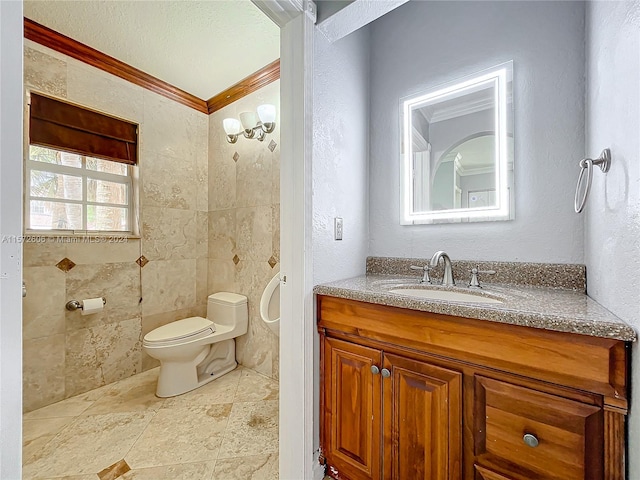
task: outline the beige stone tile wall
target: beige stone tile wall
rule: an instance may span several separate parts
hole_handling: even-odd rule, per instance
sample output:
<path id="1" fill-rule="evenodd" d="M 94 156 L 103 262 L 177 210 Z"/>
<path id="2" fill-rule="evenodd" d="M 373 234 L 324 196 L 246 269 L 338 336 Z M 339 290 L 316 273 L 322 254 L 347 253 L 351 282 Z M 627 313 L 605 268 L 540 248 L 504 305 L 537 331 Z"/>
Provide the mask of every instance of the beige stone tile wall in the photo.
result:
<path id="1" fill-rule="evenodd" d="M 156 362 L 142 353 L 142 336 L 154 328 L 180 318 L 205 314 L 209 265 L 208 118 L 203 114 L 32 42 L 25 40 L 24 75 L 26 88 L 61 98 L 140 123 L 140 239 L 130 239 L 125 243 L 63 243 L 53 240 L 45 244 L 24 244 L 24 276 L 29 293 L 24 302 L 24 409 L 29 411 L 118 380 L 156 366 Z M 108 304 L 102 313 L 82 317 L 79 312 L 68 312 L 63 308 L 67 300 L 105 296 Z M 77 265 L 66 273 L 54 266 L 66 256 Z M 150 261 L 141 269 L 135 262 L 142 254 Z"/>
<path id="2" fill-rule="evenodd" d="M 246 295 L 249 299 L 249 328 L 247 334 L 237 339 L 237 359 L 242 364 L 274 378 L 278 378 L 279 360 L 279 340 L 260 319 L 259 304 L 262 293 L 267 284 L 279 270 L 280 247 L 279 217 L 280 179 L 279 80 L 210 115 L 209 120 L 209 169 L 208 268 L 208 288 L 210 292 L 229 291 Z M 276 130 L 262 142 L 252 139 L 239 138 L 236 144 L 229 144 L 226 140 L 222 122 L 227 117 L 239 118 L 239 113 L 246 111 L 255 111 L 259 104 L 272 103 L 277 106 Z M 268 147 L 272 139 L 277 144 L 272 152 Z"/>

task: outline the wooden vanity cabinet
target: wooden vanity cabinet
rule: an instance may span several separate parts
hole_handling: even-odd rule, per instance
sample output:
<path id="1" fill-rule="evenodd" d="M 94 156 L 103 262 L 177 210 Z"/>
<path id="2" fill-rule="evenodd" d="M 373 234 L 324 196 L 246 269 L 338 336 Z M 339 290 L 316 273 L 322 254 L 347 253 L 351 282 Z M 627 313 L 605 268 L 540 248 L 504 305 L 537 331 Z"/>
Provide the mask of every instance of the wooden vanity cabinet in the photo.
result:
<path id="1" fill-rule="evenodd" d="M 321 341 L 321 461 L 326 464 L 329 477 L 342 480 L 597 480 L 624 479 L 624 424 L 627 411 L 628 345 L 621 341 L 535 329 L 389 307 L 326 296 L 318 296 L 318 325 Z"/>
<path id="2" fill-rule="evenodd" d="M 327 337 L 323 343 L 325 381 L 323 385 L 325 402 L 324 407 L 325 451 L 332 460 L 332 466 L 345 478 L 352 480 L 377 479 L 412 479 L 419 480 L 460 478 L 461 440 L 461 397 L 462 375 L 458 372 L 351 343 Z"/>
<path id="3" fill-rule="evenodd" d="M 326 451 L 331 451 L 333 462 L 347 478 L 355 480 L 379 478 L 381 466 L 381 410 L 382 406 L 381 375 L 372 374 L 371 368 L 380 365 L 382 360 L 381 351 L 327 337 L 323 345 L 325 379 L 323 385 L 325 402 L 324 415 L 324 425 L 326 445 Z"/>

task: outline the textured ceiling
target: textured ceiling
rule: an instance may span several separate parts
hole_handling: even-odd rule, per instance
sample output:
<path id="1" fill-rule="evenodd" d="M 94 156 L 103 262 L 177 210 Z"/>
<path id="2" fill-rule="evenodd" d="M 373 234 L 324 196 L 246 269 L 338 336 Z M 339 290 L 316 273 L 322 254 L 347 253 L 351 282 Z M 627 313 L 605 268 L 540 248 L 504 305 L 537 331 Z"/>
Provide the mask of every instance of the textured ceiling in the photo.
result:
<path id="1" fill-rule="evenodd" d="M 208 99 L 226 89 L 279 57 L 279 28 L 248 0 L 172 1 L 39 1 L 25 0 L 24 5 L 24 16 L 92 47 L 203 99 Z"/>

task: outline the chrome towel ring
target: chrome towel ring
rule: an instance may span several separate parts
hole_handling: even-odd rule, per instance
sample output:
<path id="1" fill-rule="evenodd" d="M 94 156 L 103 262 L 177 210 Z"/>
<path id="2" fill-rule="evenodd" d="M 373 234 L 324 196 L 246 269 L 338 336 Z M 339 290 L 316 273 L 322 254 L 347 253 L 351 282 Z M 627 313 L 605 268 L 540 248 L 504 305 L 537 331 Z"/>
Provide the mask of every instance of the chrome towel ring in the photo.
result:
<path id="1" fill-rule="evenodd" d="M 579 165 L 581 169 L 578 180 L 574 201 L 575 213 L 581 213 L 584 208 L 590 192 L 594 165 L 599 166 L 602 172 L 606 174 L 609 170 L 611 161 L 611 153 L 609 148 L 603 150 L 600 156 L 596 159 L 586 158 L 580 161 Z M 582 184 L 585 177 L 587 179 L 581 195 L 580 194 Z"/>

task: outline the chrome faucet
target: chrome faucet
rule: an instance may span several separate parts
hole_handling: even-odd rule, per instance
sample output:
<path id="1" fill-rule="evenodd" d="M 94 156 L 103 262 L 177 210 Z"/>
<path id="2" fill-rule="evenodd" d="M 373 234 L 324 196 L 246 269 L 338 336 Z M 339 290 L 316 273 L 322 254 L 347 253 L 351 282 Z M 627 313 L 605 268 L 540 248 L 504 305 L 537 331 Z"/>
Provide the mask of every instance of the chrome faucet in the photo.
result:
<path id="1" fill-rule="evenodd" d="M 444 272 L 442 282 L 442 286 L 455 286 L 455 281 L 453 276 L 451 259 L 446 252 L 442 251 L 437 251 L 432 257 L 430 261 L 430 265 L 432 268 L 437 266 L 441 258 L 443 259 L 444 263 Z"/>

